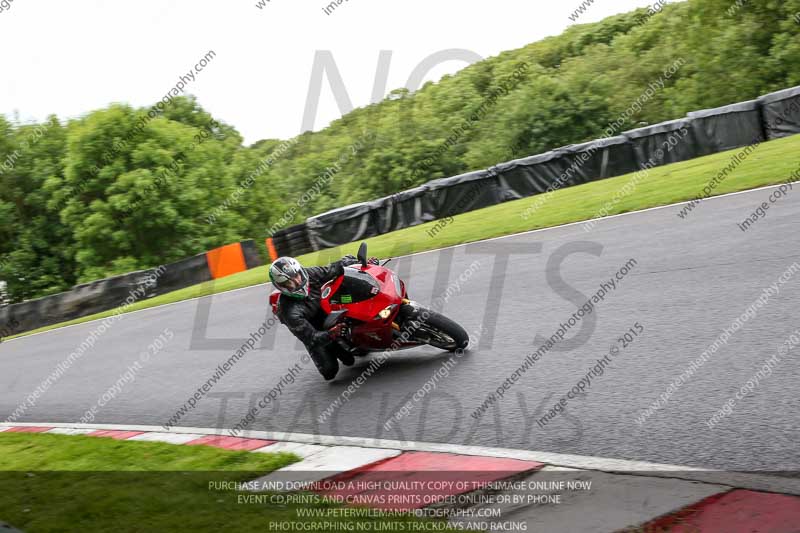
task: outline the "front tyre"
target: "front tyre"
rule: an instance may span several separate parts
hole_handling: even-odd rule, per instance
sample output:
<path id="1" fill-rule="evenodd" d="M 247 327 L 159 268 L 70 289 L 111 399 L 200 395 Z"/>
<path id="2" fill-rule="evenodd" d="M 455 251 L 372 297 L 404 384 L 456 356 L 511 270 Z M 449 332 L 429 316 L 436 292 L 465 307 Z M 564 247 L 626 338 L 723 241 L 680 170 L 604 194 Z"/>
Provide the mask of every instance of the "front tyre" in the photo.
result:
<path id="1" fill-rule="evenodd" d="M 417 327 L 414 333 L 415 339 L 431 346 L 444 350 L 452 352 L 465 349 L 469 343 L 469 337 L 466 331 L 457 323 L 441 314 L 431 310 L 424 309 L 420 309 L 417 314 L 414 321 Z"/>

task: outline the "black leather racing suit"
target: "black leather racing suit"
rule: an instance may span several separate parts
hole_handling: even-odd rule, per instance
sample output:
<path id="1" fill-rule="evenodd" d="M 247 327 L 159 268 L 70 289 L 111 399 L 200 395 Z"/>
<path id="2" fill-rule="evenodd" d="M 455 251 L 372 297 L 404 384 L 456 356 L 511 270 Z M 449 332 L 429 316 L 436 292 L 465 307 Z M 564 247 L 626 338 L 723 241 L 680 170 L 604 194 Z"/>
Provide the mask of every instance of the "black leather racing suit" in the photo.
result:
<path id="1" fill-rule="evenodd" d="M 322 310 L 320 302 L 322 285 L 343 275 L 345 266 L 359 263 L 357 259 L 351 256 L 347 256 L 325 267 L 311 267 L 306 269 L 309 280 L 309 296 L 303 299 L 292 298 L 285 295 L 281 295 L 278 308 L 279 318 L 305 346 L 316 365 L 318 369 L 327 380 L 333 379 L 338 371 L 338 365 L 337 358 L 347 365 L 352 364 L 354 357 L 332 341 L 327 331 L 322 329 L 327 314 Z"/>

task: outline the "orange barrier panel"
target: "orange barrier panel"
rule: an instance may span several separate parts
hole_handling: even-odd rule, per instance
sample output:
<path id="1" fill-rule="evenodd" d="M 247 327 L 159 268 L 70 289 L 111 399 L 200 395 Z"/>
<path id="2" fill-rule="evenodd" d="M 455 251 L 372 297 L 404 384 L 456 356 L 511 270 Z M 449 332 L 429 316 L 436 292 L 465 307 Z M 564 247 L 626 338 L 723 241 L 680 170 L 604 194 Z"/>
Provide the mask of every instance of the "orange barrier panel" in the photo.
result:
<path id="1" fill-rule="evenodd" d="M 235 243 L 211 250 L 206 253 L 209 270 L 213 279 L 218 279 L 240 272 L 247 270 L 241 243 Z"/>
<path id="2" fill-rule="evenodd" d="M 279 258 L 276 248 L 275 249 L 273 238 L 272 239 L 271 237 L 266 239 L 266 244 L 267 248 L 271 261 L 274 261 Z"/>

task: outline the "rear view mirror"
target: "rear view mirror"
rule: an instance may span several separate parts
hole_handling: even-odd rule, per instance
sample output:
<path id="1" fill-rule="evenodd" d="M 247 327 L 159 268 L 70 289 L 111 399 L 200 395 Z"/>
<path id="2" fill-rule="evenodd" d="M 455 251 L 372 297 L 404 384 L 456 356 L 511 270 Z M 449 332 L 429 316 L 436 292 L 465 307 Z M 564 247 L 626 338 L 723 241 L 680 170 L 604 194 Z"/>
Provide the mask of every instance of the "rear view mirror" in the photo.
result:
<path id="1" fill-rule="evenodd" d="M 362 242 L 357 253 L 357 257 L 361 264 L 363 269 L 367 267 L 367 246 L 366 242 Z"/>

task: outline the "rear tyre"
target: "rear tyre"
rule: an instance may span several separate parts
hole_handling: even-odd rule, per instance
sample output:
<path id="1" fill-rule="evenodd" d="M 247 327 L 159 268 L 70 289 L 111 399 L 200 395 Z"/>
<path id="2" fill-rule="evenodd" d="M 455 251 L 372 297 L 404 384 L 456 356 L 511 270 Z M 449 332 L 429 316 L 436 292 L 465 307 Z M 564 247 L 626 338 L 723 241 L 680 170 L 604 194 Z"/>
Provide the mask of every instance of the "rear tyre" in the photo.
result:
<path id="1" fill-rule="evenodd" d="M 419 311 L 415 321 L 419 326 L 416 330 L 414 335 L 416 339 L 427 344 L 440 349 L 452 352 L 465 349 L 469 343 L 469 337 L 467 333 L 459 324 L 443 315 L 431 310 L 424 309 Z"/>

